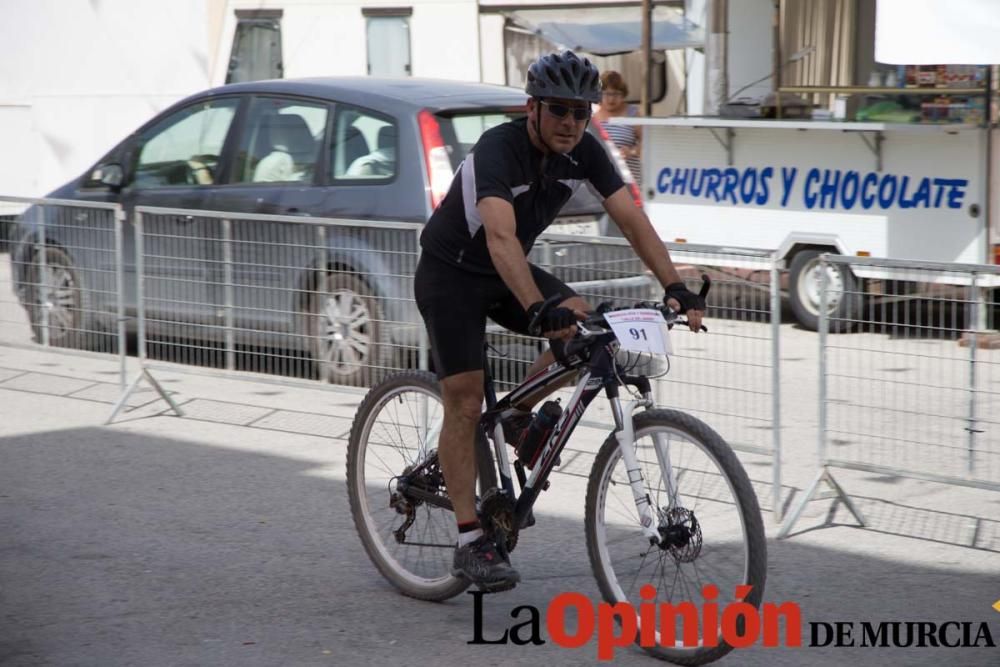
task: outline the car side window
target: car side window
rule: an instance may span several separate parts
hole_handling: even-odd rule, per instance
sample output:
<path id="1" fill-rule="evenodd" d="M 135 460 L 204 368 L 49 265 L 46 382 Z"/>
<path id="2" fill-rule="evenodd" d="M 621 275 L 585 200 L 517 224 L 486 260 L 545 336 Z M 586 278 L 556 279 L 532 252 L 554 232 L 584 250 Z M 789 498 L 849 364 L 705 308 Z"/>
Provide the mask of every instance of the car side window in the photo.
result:
<path id="1" fill-rule="evenodd" d="M 286 99 L 259 97 L 253 100 L 240 144 L 233 181 L 237 183 L 312 183 L 314 177 L 327 123 L 328 111 L 325 105 Z"/>
<path id="2" fill-rule="evenodd" d="M 397 148 L 397 125 L 391 118 L 380 116 L 364 110 L 342 105 L 337 108 L 330 148 L 330 173 L 334 180 L 361 180 L 382 181 L 391 180 L 398 171 Z"/>
<path id="3" fill-rule="evenodd" d="M 208 101 L 193 105 L 172 114 L 145 131 L 141 136 L 134 171 L 133 184 L 139 188 L 161 187 L 183 185 L 205 186 L 215 184 L 218 176 L 220 156 L 239 103 L 237 98 Z"/>

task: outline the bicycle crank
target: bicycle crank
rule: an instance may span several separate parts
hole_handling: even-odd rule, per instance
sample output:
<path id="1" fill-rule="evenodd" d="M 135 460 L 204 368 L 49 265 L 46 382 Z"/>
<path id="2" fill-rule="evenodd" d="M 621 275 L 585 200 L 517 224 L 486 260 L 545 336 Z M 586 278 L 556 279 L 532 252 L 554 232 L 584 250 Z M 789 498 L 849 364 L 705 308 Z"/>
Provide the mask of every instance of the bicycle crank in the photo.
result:
<path id="1" fill-rule="evenodd" d="M 514 524 L 514 512 L 515 506 L 513 500 L 501 490 L 496 488 L 491 488 L 485 493 L 480 502 L 479 516 L 484 533 L 494 541 L 504 557 L 517 546 L 518 530 Z"/>

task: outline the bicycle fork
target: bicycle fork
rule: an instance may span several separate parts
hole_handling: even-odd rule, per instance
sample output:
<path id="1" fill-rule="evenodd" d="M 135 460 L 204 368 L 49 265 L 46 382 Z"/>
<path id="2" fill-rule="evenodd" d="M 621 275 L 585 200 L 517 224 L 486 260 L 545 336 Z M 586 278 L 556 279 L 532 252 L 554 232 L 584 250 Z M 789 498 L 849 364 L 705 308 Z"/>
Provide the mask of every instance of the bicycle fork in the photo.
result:
<path id="1" fill-rule="evenodd" d="M 641 400 L 621 400 L 618 396 L 609 397 L 610 404 L 616 427 L 615 434 L 626 470 L 642 531 L 652 544 L 658 545 L 662 538 L 659 531 L 658 521 L 652 509 L 652 501 L 645 486 L 641 468 L 638 460 L 634 426 L 632 416 L 638 407 L 653 407 L 652 397 L 645 394 Z M 668 446 L 660 435 L 655 435 L 654 447 L 663 478 L 667 485 L 671 504 L 674 504 L 675 497 L 676 481 L 669 457 Z"/>

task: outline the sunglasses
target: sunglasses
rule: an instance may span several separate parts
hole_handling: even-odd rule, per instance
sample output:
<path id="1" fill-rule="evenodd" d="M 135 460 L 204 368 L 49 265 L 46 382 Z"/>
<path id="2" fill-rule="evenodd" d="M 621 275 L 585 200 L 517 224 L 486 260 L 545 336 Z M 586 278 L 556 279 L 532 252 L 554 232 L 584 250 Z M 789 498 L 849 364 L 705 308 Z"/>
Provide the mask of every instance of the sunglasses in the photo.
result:
<path id="1" fill-rule="evenodd" d="M 557 118 L 562 119 L 572 112 L 574 120 L 579 121 L 583 121 L 588 120 L 591 116 L 591 109 L 589 105 L 585 107 L 571 107 L 564 104 L 548 102 L 540 99 L 540 103 L 546 107 L 549 113 Z"/>

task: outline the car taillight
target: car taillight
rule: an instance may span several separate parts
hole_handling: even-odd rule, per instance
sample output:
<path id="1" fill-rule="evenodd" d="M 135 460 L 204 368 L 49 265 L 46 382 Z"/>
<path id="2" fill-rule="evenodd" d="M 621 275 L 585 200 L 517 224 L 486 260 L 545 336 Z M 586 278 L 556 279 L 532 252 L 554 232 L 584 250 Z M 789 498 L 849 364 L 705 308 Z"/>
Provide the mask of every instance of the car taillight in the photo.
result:
<path id="1" fill-rule="evenodd" d="M 1000 265 L 1000 244 L 995 244 L 997 245 L 993 245 L 993 263 Z"/>
<path id="2" fill-rule="evenodd" d="M 625 182 L 636 206 L 641 209 L 643 208 L 641 193 L 637 184 L 632 177 L 631 172 L 621 153 L 616 146 L 608 133 L 600 123 L 595 122 L 594 126 L 597 130 L 601 138 L 610 151 L 614 161 L 624 182 Z"/>
<path id="3" fill-rule="evenodd" d="M 421 110 L 418 114 L 418 120 L 424 151 L 425 160 L 429 182 L 429 196 L 432 209 L 437 207 L 446 194 L 454 175 L 447 149 L 441 136 L 439 123 L 432 113 L 426 110 Z"/>

